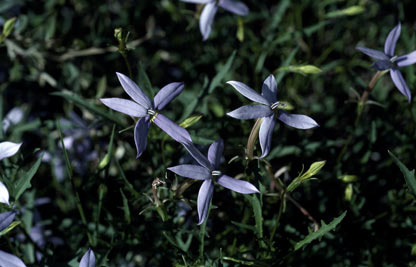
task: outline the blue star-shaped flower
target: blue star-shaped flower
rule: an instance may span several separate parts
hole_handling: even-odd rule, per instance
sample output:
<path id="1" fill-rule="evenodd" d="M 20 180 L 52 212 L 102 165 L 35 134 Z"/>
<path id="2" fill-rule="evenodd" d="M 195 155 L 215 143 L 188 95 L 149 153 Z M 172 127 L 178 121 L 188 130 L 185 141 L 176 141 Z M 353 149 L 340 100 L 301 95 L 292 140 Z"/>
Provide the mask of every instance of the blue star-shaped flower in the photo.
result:
<path id="1" fill-rule="evenodd" d="M 206 4 L 201 13 L 200 18 L 200 30 L 204 41 L 208 39 L 210 33 L 212 28 L 212 24 L 216 13 L 219 6 L 226 10 L 235 14 L 242 16 L 246 16 L 249 12 L 248 7 L 243 3 L 238 1 L 230 0 L 182 0 L 180 1 L 201 4 Z"/>
<path id="2" fill-rule="evenodd" d="M 249 182 L 236 179 L 221 173 L 218 169 L 219 169 L 220 160 L 224 149 L 224 144 L 222 139 L 219 139 L 209 146 L 208 154 L 208 158 L 201 153 L 195 152 L 197 150 L 192 144 L 188 143 L 186 148 L 200 165 L 196 165 L 186 164 L 168 168 L 171 171 L 181 176 L 193 179 L 202 180 L 204 181 L 201 186 L 198 195 L 197 204 L 199 219 L 199 224 L 203 223 L 207 217 L 208 210 L 210 201 L 212 197 L 214 188 L 214 182 L 215 182 L 224 187 L 239 193 L 246 194 L 259 193 L 259 190 Z"/>
<path id="3" fill-rule="evenodd" d="M 155 123 L 157 126 L 179 143 L 192 142 L 192 140 L 187 130 L 177 125 L 164 115 L 159 113 L 162 109 L 178 95 L 181 93 L 184 87 L 183 83 L 177 82 L 171 83 L 162 88 L 156 95 L 153 102 L 150 100 L 139 87 L 139 86 L 126 76 L 120 73 L 117 73 L 118 78 L 124 90 L 134 101 L 117 98 L 104 98 L 100 99 L 103 104 L 114 110 L 135 117 L 140 117 L 134 129 L 134 137 L 137 150 L 137 159 L 144 151 L 147 144 L 147 134 L 151 122 Z"/>
<path id="4" fill-rule="evenodd" d="M 262 88 L 262 93 L 261 95 L 243 83 L 236 81 L 228 81 L 227 83 L 231 85 L 240 93 L 251 100 L 261 104 L 257 105 L 249 105 L 243 106 L 231 112 L 227 113 L 227 115 L 235 118 L 244 120 L 248 119 L 263 118 L 259 132 L 259 139 L 262 151 L 261 158 L 266 157 L 270 150 L 272 133 L 277 119 L 292 127 L 300 129 L 308 129 L 319 126 L 313 119 L 305 115 L 295 114 L 290 114 L 280 109 L 286 105 L 277 101 L 277 84 L 274 75 L 269 75 L 264 82 Z"/>
<path id="5" fill-rule="evenodd" d="M 400 56 L 394 56 L 396 44 L 401 32 L 401 26 L 400 21 L 397 26 L 389 33 L 385 42 L 384 49 L 384 53 L 380 51 L 371 49 L 364 47 L 356 47 L 356 49 L 373 58 L 377 60 L 372 64 L 372 67 L 380 71 L 385 70 L 390 70 L 390 74 L 393 82 L 397 88 L 402 94 L 408 98 L 409 104 L 411 101 L 411 93 L 408 86 L 405 81 L 401 73 L 397 67 L 401 67 L 411 65 L 416 63 L 416 50 L 408 54 Z"/>

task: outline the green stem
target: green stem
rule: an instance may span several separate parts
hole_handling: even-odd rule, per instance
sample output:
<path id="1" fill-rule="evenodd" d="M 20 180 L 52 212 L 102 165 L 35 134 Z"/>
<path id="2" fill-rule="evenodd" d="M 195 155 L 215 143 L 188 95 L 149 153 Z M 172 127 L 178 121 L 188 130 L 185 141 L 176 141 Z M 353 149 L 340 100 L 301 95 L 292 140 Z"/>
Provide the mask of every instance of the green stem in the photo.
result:
<path id="1" fill-rule="evenodd" d="M 281 216 L 283 211 L 286 192 L 284 191 L 282 191 L 281 194 L 281 199 L 279 209 L 274 226 L 273 226 L 270 238 L 270 242 L 271 244 L 276 233 L 280 220 Z"/>
<path id="2" fill-rule="evenodd" d="M 73 177 L 73 172 L 66 149 L 64 144 L 63 139 L 61 128 L 59 120 L 57 120 L 56 123 L 60 138 L 60 139 L 66 162 L 66 167 L 67 173 L 69 177 L 74 194 L 79 214 L 80 214 L 81 220 L 85 227 L 89 242 L 90 246 L 93 246 L 94 242 L 92 237 L 88 229 L 88 224 L 86 218 L 77 189 L 74 182 Z"/>

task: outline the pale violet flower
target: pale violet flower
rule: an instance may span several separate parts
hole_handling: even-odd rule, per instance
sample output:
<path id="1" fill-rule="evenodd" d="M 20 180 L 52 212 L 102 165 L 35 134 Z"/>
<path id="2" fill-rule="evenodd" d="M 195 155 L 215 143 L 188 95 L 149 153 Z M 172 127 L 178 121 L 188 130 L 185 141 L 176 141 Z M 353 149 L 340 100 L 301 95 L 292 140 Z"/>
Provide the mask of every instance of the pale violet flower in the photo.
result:
<path id="1" fill-rule="evenodd" d="M 416 63 L 416 50 L 408 54 L 400 56 L 395 56 L 395 48 L 396 44 L 401 32 L 401 26 L 400 21 L 397 26 L 392 29 L 386 39 L 384 47 L 384 52 L 363 47 L 356 46 L 356 49 L 371 57 L 377 60 L 373 63 L 372 67 L 380 71 L 385 70 L 389 70 L 393 82 L 397 88 L 403 95 L 407 97 L 410 104 L 411 100 L 411 92 L 402 75 L 398 68 L 411 65 Z"/>
<path id="2" fill-rule="evenodd" d="M 26 267 L 22 260 L 12 254 L 7 253 L 1 250 L 0 251 L 0 267 Z"/>
<path id="3" fill-rule="evenodd" d="M 199 220 L 198 224 L 202 224 L 206 220 L 208 212 L 210 201 L 212 197 L 215 183 L 216 183 L 224 187 L 239 193 L 246 194 L 259 193 L 259 190 L 249 182 L 236 179 L 221 173 L 219 170 L 219 166 L 224 147 L 223 139 L 219 139 L 210 145 L 208 152 L 208 158 L 200 153 L 195 153 L 191 154 L 200 165 L 196 165 L 186 164 L 168 168 L 171 171 L 181 176 L 189 178 L 203 181 L 198 194 L 197 205 Z M 188 147 L 188 151 L 195 151 L 197 148 L 191 149 Z M 191 147 L 193 144 L 186 144 Z"/>
<path id="4" fill-rule="evenodd" d="M 200 4 L 205 4 L 205 5 L 201 13 L 200 18 L 199 24 L 201 33 L 204 41 L 208 39 L 211 31 L 214 18 L 219 7 L 220 7 L 228 11 L 241 16 L 246 16 L 249 12 L 249 8 L 243 3 L 239 1 L 231 0 L 180 0 L 183 2 L 195 3 Z"/>
<path id="5" fill-rule="evenodd" d="M 126 76 L 120 73 L 117 73 L 118 78 L 124 90 L 134 101 L 118 98 L 104 98 L 100 99 L 103 104 L 114 110 L 135 117 L 140 117 L 134 129 L 134 138 L 137 150 L 137 159 L 144 151 L 147 144 L 147 135 L 151 122 L 155 123 L 157 126 L 179 143 L 192 142 L 191 138 L 187 130 L 179 126 L 162 114 L 160 114 L 160 110 L 161 110 L 178 95 L 181 93 L 184 87 L 183 83 L 176 82 L 168 84 L 159 91 L 154 98 L 154 102 L 150 100 L 139 87 L 139 86 Z"/>
<path id="6" fill-rule="evenodd" d="M 17 124 L 22 121 L 24 116 L 24 112 L 22 108 L 18 107 L 14 107 L 7 113 L 2 122 L 2 126 L 4 134 L 9 128 L 9 127 Z"/>
<path id="7" fill-rule="evenodd" d="M 259 132 L 259 139 L 262 151 L 261 158 L 265 157 L 269 153 L 271 145 L 271 138 L 277 119 L 292 127 L 300 129 L 308 129 L 319 126 L 313 119 L 305 115 L 295 114 L 290 114 L 280 109 L 285 106 L 285 105 L 277 101 L 277 84 L 274 75 L 269 75 L 263 83 L 261 95 L 243 83 L 236 81 L 228 81 L 227 83 L 234 87 L 239 93 L 253 101 L 259 103 L 258 105 L 249 105 L 243 106 L 226 114 L 234 118 L 245 120 L 248 119 L 263 118 Z"/>
<path id="8" fill-rule="evenodd" d="M 79 267 L 95 267 L 96 265 L 96 259 L 93 251 L 90 247 L 88 250 L 83 256 L 80 262 Z"/>
<path id="9" fill-rule="evenodd" d="M 15 211 L 7 211 L 9 212 L 4 212 L 0 213 L 0 231 L 1 231 L 8 227 L 13 221 L 15 217 L 16 213 Z"/>
<path id="10" fill-rule="evenodd" d="M 22 144 L 23 143 L 14 143 L 6 141 L 7 142 L 1 142 L 0 145 L 0 160 L 2 160 L 5 158 L 10 157 L 16 154 Z"/>

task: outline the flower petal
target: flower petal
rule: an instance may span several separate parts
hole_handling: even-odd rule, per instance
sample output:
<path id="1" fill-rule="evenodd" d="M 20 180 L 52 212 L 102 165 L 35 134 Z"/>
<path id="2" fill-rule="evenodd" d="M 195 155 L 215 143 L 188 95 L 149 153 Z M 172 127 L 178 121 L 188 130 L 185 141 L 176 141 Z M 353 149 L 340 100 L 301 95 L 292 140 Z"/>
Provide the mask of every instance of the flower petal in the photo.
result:
<path id="1" fill-rule="evenodd" d="M 396 69 L 390 69 L 390 74 L 393 81 L 398 90 L 405 96 L 408 98 L 408 101 L 410 104 L 411 100 L 411 94 L 410 90 L 407 85 L 400 71 Z"/>
<path id="2" fill-rule="evenodd" d="M 229 84 L 235 88 L 239 93 L 251 100 L 258 103 L 265 104 L 263 105 L 268 105 L 273 104 L 270 102 L 264 97 L 259 94 L 251 88 L 246 85 L 243 83 L 236 81 L 228 81 L 227 84 Z"/>
<path id="3" fill-rule="evenodd" d="M 400 35 L 401 31 L 401 24 L 399 21 L 398 25 L 391 30 L 385 42 L 384 51 L 387 56 L 392 57 L 394 56 L 394 54 L 396 43 Z"/>
<path id="4" fill-rule="evenodd" d="M 135 101 L 146 109 L 146 110 L 153 107 L 153 106 L 150 100 L 134 81 L 133 82 L 130 78 L 123 74 L 116 72 L 117 76 L 123 88 L 128 95 Z"/>
<path id="5" fill-rule="evenodd" d="M 147 136 L 150 125 L 150 122 L 147 117 L 143 117 L 137 122 L 135 127 L 134 130 L 134 138 L 137 151 L 137 157 L 138 159 L 145 150 L 147 145 Z"/>
<path id="6" fill-rule="evenodd" d="M 10 212 L 6 212 L 0 213 L 0 231 L 1 231 L 8 227 L 13 221 L 15 217 L 16 213 L 17 212 L 12 211 L 8 211 Z"/>
<path id="7" fill-rule="evenodd" d="M 209 161 L 195 146 L 192 142 L 184 142 L 186 143 L 182 143 L 185 148 L 189 153 L 199 164 L 207 169 L 212 170 L 213 168 L 213 167 Z"/>
<path id="8" fill-rule="evenodd" d="M 0 262 L 2 265 L 0 266 L 15 267 L 26 267 L 22 260 L 19 259 L 19 258 L 12 254 L 10 254 L 0 250 Z"/>
<path id="9" fill-rule="evenodd" d="M 200 30 L 204 41 L 207 40 L 210 34 L 212 28 L 212 24 L 216 13 L 218 8 L 218 7 L 215 3 L 209 3 L 204 7 L 202 13 L 201 11 L 200 21 L 199 26 L 200 24 Z"/>
<path id="10" fill-rule="evenodd" d="M 258 189 L 253 185 L 250 183 L 246 181 L 240 180 L 230 177 L 226 175 L 223 175 L 219 177 L 217 181 L 221 186 L 239 193 L 245 194 L 260 193 Z"/>
<path id="11" fill-rule="evenodd" d="M 383 52 L 376 50 L 364 47 L 361 47 L 357 46 L 356 49 L 369 56 L 375 59 L 382 60 L 389 60 L 389 57 L 384 54 Z"/>
<path id="12" fill-rule="evenodd" d="M 143 107 L 133 101 L 119 98 L 103 98 L 99 100 L 103 103 L 103 104 L 112 109 L 125 114 L 135 117 L 142 117 L 146 115 L 147 114 L 147 110 Z"/>
<path id="13" fill-rule="evenodd" d="M 222 139 L 221 138 L 217 140 L 212 144 L 210 146 L 208 152 L 208 159 L 212 165 L 214 169 L 218 169 L 220 163 L 221 157 L 223 153 L 224 147 L 224 143 Z"/>
<path id="14" fill-rule="evenodd" d="M 90 247 L 88 250 L 83 256 L 80 262 L 79 267 L 95 267 L 96 263 L 96 259 L 93 251 Z"/>
<path id="15" fill-rule="evenodd" d="M 20 148 L 20 145 L 21 147 L 22 143 L 14 143 L 6 141 L 7 142 L 1 142 L 0 145 L 0 160 L 4 159 L 5 158 L 10 157 L 16 154 Z"/>
<path id="16" fill-rule="evenodd" d="M 279 110 L 279 112 L 278 119 L 285 123 L 286 124 L 292 127 L 300 129 L 308 129 L 313 128 L 319 126 L 313 119 L 305 115 L 295 114 L 289 114 L 283 111 Z"/>
<path id="17" fill-rule="evenodd" d="M 273 112 L 269 106 L 261 105 L 247 105 L 239 108 L 233 111 L 227 113 L 228 116 L 235 118 L 244 120 L 249 119 L 251 119 L 265 117 L 269 116 L 273 114 Z"/>
<path id="18" fill-rule="evenodd" d="M 202 4 L 213 2 L 216 0 L 181 0 L 179 1 L 191 3 Z"/>
<path id="19" fill-rule="evenodd" d="M 176 141 L 180 143 L 192 142 L 190 135 L 187 130 L 173 122 L 168 118 L 162 114 L 158 113 L 155 118 L 154 116 L 153 122 L 161 129 Z"/>
<path id="20" fill-rule="evenodd" d="M 398 57 L 395 62 L 396 62 L 399 67 L 407 66 L 416 63 L 416 51 L 414 51 L 410 53 L 405 55 L 401 56 Z"/>
<path id="21" fill-rule="evenodd" d="M 199 191 L 197 201 L 197 207 L 198 211 L 199 219 L 198 225 L 202 224 L 206 219 L 208 214 L 209 207 L 211 198 L 212 198 L 214 186 L 211 179 L 206 179 L 202 184 Z"/>
<path id="22" fill-rule="evenodd" d="M 1 182 L 0 183 L 0 203 L 3 203 L 9 205 L 9 194 L 8 190 L 5 185 Z"/>
<path id="23" fill-rule="evenodd" d="M 188 164 L 183 164 L 185 165 L 180 165 L 172 167 L 166 168 L 169 170 L 181 176 L 193 179 L 199 180 L 203 180 L 210 179 L 211 175 L 211 172 L 206 168 L 201 166 Z"/>
<path id="24" fill-rule="evenodd" d="M 239 1 L 227 0 L 220 0 L 218 4 L 220 6 L 228 11 L 241 16 L 245 16 L 248 15 L 249 11 L 249 8 L 243 3 Z"/>
<path id="25" fill-rule="evenodd" d="M 272 104 L 276 102 L 277 100 L 277 93 L 278 89 L 276 81 L 274 75 L 270 74 L 266 79 L 263 84 L 262 87 L 262 94 L 261 94 L 264 98 L 268 100 L 269 104 Z"/>
<path id="26" fill-rule="evenodd" d="M 161 110 L 178 95 L 181 93 L 184 87 L 184 83 L 180 82 L 175 82 L 169 84 L 165 86 L 158 92 L 154 98 L 154 103 L 155 107 L 157 110 Z"/>
<path id="27" fill-rule="evenodd" d="M 261 124 L 259 132 L 259 139 L 262 152 L 262 154 L 260 158 L 263 158 L 268 155 L 269 151 L 270 151 L 271 141 L 272 134 L 276 123 L 274 116 L 270 116 L 264 118 Z"/>

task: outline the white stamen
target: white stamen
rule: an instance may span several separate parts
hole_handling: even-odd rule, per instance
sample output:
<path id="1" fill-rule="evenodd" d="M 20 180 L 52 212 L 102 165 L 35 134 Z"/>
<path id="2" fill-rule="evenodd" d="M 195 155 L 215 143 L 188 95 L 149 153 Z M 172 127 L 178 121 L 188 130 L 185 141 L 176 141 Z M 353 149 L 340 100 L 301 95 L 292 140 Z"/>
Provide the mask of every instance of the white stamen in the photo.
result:
<path id="1" fill-rule="evenodd" d="M 147 111 L 147 114 L 152 116 L 156 114 L 156 112 L 152 109 L 149 108 Z"/>
<path id="2" fill-rule="evenodd" d="M 214 176 L 221 176 L 222 175 L 221 171 L 215 170 L 211 172 L 211 175 Z"/>

